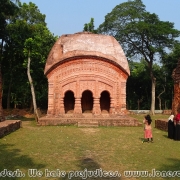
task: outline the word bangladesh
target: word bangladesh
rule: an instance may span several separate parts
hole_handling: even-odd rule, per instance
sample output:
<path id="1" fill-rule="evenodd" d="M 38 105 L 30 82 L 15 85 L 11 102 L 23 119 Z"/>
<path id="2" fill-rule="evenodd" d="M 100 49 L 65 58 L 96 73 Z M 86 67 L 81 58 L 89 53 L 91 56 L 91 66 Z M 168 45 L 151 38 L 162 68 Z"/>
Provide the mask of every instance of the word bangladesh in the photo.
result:
<path id="1" fill-rule="evenodd" d="M 7 178 L 12 177 L 21 177 L 19 178 L 25 177 L 25 172 L 24 174 L 21 170 L 17 169 L 13 171 L 7 169 L 3 169 L 5 170 L 0 171 L 0 177 L 9 177 Z"/>

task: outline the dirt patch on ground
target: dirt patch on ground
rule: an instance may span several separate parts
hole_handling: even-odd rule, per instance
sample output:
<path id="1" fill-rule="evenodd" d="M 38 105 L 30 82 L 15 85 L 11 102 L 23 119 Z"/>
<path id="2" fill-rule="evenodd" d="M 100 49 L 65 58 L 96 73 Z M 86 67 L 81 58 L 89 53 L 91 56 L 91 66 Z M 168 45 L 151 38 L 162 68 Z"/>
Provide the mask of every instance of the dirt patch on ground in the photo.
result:
<path id="1" fill-rule="evenodd" d="M 3 111 L 4 116 L 19 116 L 29 118 L 34 118 L 34 116 L 33 112 L 29 111 L 31 110 L 25 109 L 7 109 L 9 110 L 5 109 Z"/>
<path id="2" fill-rule="evenodd" d="M 98 132 L 100 130 L 97 128 L 81 128 L 81 132 L 82 131 L 85 133 L 90 134 Z"/>
<path id="3" fill-rule="evenodd" d="M 29 109 L 7 109 L 9 110 L 5 109 L 3 111 L 3 115 L 6 116 L 19 117 L 17 116 L 28 118 L 34 118 L 34 114 L 33 111 L 32 111 Z M 38 110 L 39 115 L 40 117 L 45 115 L 46 113 L 46 111 L 44 110 Z"/>

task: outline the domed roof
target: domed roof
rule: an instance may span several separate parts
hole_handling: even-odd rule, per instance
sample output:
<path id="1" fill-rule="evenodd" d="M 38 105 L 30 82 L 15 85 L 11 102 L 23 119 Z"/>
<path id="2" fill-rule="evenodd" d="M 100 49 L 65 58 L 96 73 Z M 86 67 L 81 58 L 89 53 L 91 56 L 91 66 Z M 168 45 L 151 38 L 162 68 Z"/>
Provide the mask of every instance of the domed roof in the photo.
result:
<path id="1" fill-rule="evenodd" d="M 46 75 L 55 67 L 61 62 L 62 62 L 67 59 L 75 57 L 81 57 L 85 56 L 98 57 L 102 59 L 107 59 L 113 63 L 119 65 L 124 72 L 129 75 L 130 74 L 128 62 L 126 57 L 120 45 L 114 37 L 105 35 L 89 33 L 90 32 L 82 32 L 80 33 L 70 34 L 66 35 L 62 35 L 56 42 L 52 48 L 47 59 L 44 72 Z"/>

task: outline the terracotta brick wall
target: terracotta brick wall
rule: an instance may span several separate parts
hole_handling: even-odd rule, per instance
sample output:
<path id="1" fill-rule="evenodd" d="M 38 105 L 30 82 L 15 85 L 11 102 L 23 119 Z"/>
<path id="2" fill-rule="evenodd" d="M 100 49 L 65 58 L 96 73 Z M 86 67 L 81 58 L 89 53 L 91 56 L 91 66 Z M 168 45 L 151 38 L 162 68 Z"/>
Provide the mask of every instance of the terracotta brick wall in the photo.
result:
<path id="1" fill-rule="evenodd" d="M 2 122 L 1 121 L 0 128 L 0 138 L 1 138 L 6 135 L 14 131 L 15 131 L 21 127 L 21 121 L 19 120 L 7 120 Z"/>
<path id="2" fill-rule="evenodd" d="M 169 121 L 165 120 L 161 119 L 163 120 L 155 120 L 155 128 L 165 131 L 168 131 L 168 122 Z"/>

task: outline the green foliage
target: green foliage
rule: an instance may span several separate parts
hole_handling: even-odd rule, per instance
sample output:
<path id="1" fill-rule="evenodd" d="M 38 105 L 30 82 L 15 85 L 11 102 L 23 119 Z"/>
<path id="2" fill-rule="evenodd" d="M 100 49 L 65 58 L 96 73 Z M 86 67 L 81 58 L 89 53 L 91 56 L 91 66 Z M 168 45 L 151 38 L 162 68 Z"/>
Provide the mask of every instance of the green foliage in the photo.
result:
<path id="1" fill-rule="evenodd" d="M 130 109 L 149 109 L 151 101 L 151 81 L 149 75 L 149 70 L 148 65 L 146 61 L 142 59 L 140 62 L 137 62 L 129 61 L 130 70 L 130 74 L 131 74 L 127 81 L 127 108 Z M 158 96 L 165 88 L 165 92 L 160 96 L 162 100 L 162 104 L 161 104 L 163 109 L 171 109 L 173 92 L 173 82 L 171 76 L 171 74 L 167 74 L 167 71 L 164 65 L 161 66 L 157 64 L 153 64 L 153 72 L 156 77 L 158 77 L 156 81 L 156 109 L 159 109 L 159 103 Z"/>
<path id="2" fill-rule="evenodd" d="M 0 37 L 1 41 L 3 38 L 4 40 L 7 35 L 6 31 L 6 27 L 8 22 L 6 21 L 12 16 L 13 16 L 18 9 L 18 8 L 12 1 L 8 0 L 1 0 L 0 3 Z"/>
<path id="3" fill-rule="evenodd" d="M 151 93 L 150 95 L 151 89 L 151 82 L 149 76 L 147 63 L 146 61 L 142 59 L 140 62 L 137 62 L 129 61 L 130 71 L 131 74 L 127 81 L 127 104 L 127 108 L 130 109 L 149 109 L 150 105 L 150 101 Z"/>
<path id="4" fill-rule="evenodd" d="M 170 53 L 169 54 L 165 53 L 162 59 L 162 65 L 163 63 L 162 69 L 164 77 L 165 82 L 160 82 L 158 83 L 165 84 L 166 90 L 166 96 L 169 97 L 170 102 L 172 102 L 173 97 L 173 93 L 174 83 L 172 78 L 172 74 L 173 70 L 177 67 L 178 60 L 180 59 L 180 43 L 176 43 L 174 47 Z"/>
<path id="5" fill-rule="evenodd" d="M 84 26 L 83 32 L 84 31 L 89 31 L 87 32 L 97 33 L 97 30 L 94 29 L 94 18 L 91 18 L 90 22 L 89 23 L 85 23 Z"/>
<path id="6" fill-rule="evenodd" d="M 138 54 L 144 58 L 148 62 L 154 61 L 156 53 L 162 54 L 166 48 L 171 48 L 174 42 L 176 37 L 180 36 L 180 31 L 174 29 L 174 24 L 169 22 L 160 21 L 157 15 L 153 13 L 153 15 L 145 10 L 145 7 L 141 0 L 135 0 L 133 1 L 129 1 L 116 6 L 112 11 L 105 16 L 105 21 L 99 26 L 98 31 L 100 33 L 111 35 L 115 37 L 119 41 L 123 48 L 126 53 L 126 55 L 131 57 Z"/>
<path id="7" fill-rule="evenodd" d="M 6 108 L 6 99 L 12 97 L 8 94 L 12 94 L 16 97 L 16 101 L 21 103 L 20 107 L 29 107 L 31 103 L 31 96 L 29 84 L 26 71 L 27 65 L 27 53 L 29 49 L 31 52 L 31 74 L 33 78 L 36 92 L 37 96 L 37 102 L 38 106 L 45 108 L 47 107 L 47 80 L 44 75 L 44 68 L 46 59 L 51 48 L 57 38 L 53 36 L 46 26 L 45 19 L 45 15 L 41 14 L 36 5 L 32 3 L 26 4 L 27 3 L 19 4 L 19 10 L 15 16 L 10 17 L 9 23 L 6 28 L 8 34 L 8 38 L 4 47 L 3 58 L 3 65 L 4 89 L 3 104 Z M 15 102 L 10 104 L 12 105 L 16 103 Z M 12 101 L 13 99 L 8 102 Z"/>
<path id="8" fill-rule="evenodd" d="M 168 74 L 172 74 L 173 69 L 176 68 L 178 60 L 180 59 L 180 42 L 178 42 L 178 44 L 177 42 L 172 50 L 173 51 L 168 54 L 167 53 L 165 54 L 164 55 L 162 59 L 162 63 L 163 63 Z"/>
<path id="9" fill-rule="evenodd" d="M 160 21 L 158 16 L 156 14 L 147 12 L 144 5 L 141 0 L 136 0 L 132 1 L 128 1 L 118 5 L 113 9 L 111 13 L 108 13 L 105 17 L 105 21 L 100 25 L 98 29 L 98 33 L 101 33 L 114 36 L 118 40 L 122 46 L 127 56 L 132 59 L 139 59 L 143 58 L 147 62 L 149 71 L 149 75 L 151 79 L 152 84 L 151 97 L 151 111 L 154 115 L 155 101 L 155 85 L 156 79 L 153 68 L 154 61 L 159 60 L 165 53 L 167 49 L 171 49 L 177 41 L 176 42 L 176 38 L 180 36 L 180 31 L 174 29 L 174 24 L 170 22 L 166 21 Z"/>
<path id="10" fill-rule="evenodd" d="M 46 26 L 45 19 L 46 16 L 43 14 L 41 14 L 38 8 L 34 3 L 30 2 L 28 3 L 30 4 L 23 3 L 22 5 L 20 2 L 20 6 L 21 10 L 18 15 L 18 20 L 27 21 L 25 22 L 29 25 L 41 24 L 45 26 Z"/>

